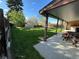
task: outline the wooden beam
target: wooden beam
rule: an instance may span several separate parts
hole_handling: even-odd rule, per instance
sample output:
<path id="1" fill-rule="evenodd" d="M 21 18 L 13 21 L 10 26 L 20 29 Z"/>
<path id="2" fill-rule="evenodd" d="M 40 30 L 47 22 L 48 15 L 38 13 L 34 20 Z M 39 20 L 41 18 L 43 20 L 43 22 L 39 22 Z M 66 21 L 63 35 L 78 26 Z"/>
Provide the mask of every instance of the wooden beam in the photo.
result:
<path id="1" fill-rule="evenodd" d="M 67 21 L 63 19 L 52 14 L 48 13 L 48 15 L 52 18 L 58 19 L 63 21 L 66 22 L 67 22 Z"/>
<path id="2" fill-rule="evenodd" d="M 44 41 L 47 41 L 47 36 L 48 38 L 47 34 L 48 26 L 48 14 L 46 14 L 46 16 L 45 27 L 44 37 Z"/>

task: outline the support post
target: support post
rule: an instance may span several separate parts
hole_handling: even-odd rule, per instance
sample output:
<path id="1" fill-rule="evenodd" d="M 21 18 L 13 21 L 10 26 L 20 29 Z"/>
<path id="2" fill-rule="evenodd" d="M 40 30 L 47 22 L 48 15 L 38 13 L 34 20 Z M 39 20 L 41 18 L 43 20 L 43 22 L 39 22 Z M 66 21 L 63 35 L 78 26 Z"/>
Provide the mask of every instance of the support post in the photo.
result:
<path id="1" fill-rule="evenodd" d="M 56 32 L 57 34 L 58 27 L 59 19 L 57 19 L 57 21 Z"/>
<path id="2" fill-rule="evenodd" d="M 46 14 L 46 16 L 45 27 L 44 37 L 44 41 L 47 41 L 47 36 L 48 24 L 48 14 Z"/>
<path id="3" fill-rule="evenodd" d="M 68 23 L 67 21 L 66 30 L 68 29 Z"/>
<path id="4" fill-rule="evenodd" d="M 63 19 L 61 25 L 63 26 Z M 61 31 L 62 33 L 62 29 L 63 29 L 61 26 Z"/>

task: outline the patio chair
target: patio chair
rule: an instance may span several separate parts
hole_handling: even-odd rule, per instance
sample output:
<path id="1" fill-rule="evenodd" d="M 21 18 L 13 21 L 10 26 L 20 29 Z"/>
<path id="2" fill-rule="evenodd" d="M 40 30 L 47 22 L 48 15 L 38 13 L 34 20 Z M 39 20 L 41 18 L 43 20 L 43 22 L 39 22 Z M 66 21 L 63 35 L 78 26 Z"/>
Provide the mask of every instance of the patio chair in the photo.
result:
<path id="1" fill-rule="evenodd" d="M 69 33 L 67 32 L 63 34 L 62 33 L 63 41 L 65 40 L 68 41 L 69 39 Z"/>
<path id="2" fill-rule="evenodd" d="M 79 41 L 79 33 L 78 33 L 76 34 L 75 35 L 73 41 L 73 46 L 74 44 L 76 48 Z"/>

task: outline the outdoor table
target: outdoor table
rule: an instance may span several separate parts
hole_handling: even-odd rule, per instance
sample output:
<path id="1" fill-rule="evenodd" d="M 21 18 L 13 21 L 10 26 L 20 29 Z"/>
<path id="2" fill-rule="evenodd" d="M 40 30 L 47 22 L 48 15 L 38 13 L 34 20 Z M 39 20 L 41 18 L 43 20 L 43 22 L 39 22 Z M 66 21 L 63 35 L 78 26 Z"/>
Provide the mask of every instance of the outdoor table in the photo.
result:
<path id="1" fill-rule="evenodd" d="M 73 46 L 74 44 L 76 48 L 77 46 L 78 41 L 79 43 L 79 32 L 67 32 L 72 36 L 71 40 L 73 44 Z"/>
<path id="2" fill-rule="evenodd" d="M 68 32 L 69 34 L 75 37 L 75 36 L 79 36 L 79 32 Z"/>

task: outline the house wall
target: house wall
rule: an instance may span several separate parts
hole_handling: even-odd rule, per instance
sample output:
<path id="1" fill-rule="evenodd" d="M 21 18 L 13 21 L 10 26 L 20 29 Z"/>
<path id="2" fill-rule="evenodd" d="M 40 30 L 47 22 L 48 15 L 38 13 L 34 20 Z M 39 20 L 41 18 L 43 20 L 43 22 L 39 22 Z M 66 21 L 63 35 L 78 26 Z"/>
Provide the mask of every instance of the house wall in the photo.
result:
<path id="1" fill-rule="evenodd" d="M 67 23 L 65 22 L 63 22 L 64 29 L 66 30 Z"/>
<path id="2" fill-rule="evenodd" d="M 69 30 L 75 32 L 76 28 L 79 28 L 79 26 L 78 22 L 79 24 L 78 20 L 76 24 L 76 22 L 71 23 L 73 22 L 69 22 L 68 27 L 66 22 L 63 23 L 64 29 L 64 30 Z M 67 25 L 67 29 L 66 28 Z"/>

